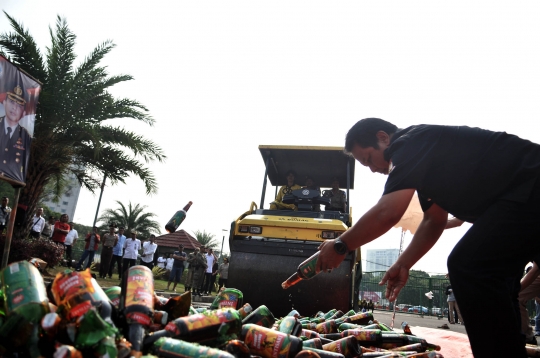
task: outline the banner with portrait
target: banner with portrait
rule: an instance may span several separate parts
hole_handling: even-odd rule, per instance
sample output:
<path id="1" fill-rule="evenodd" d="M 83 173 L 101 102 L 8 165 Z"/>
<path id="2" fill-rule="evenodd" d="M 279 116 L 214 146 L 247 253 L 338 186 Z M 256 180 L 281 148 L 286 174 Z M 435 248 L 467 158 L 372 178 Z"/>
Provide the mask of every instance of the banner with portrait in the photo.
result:
<path id="1" fill-rule="evenodd" d="M 5 58 L 0 55 L 0 178 L 25 183 L 31 143 L 34 131 L 34 126 L 36 115 L 36 108 L 41 87 L 39 83 L 19 69 Z"/>

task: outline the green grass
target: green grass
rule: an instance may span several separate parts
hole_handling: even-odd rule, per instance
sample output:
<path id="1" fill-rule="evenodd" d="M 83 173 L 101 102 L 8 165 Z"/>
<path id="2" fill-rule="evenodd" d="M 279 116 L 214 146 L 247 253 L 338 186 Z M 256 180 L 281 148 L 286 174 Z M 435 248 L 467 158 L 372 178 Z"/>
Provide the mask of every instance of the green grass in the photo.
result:
<path id="1" fill-rule="evenodd" d="M 96 280 L 102 288 L 106 288 L 114 286 L 120 286 L 120 281 L 118 278 L 118 274 L 114 272 L 112 279 L 103 279 L 99 278 L 99 272 L 92 270 L 90 271 L 97 276 Z M 154 279 L 154 291 L 163 291 L 166 293 L 173 293 L 172 289 L 174 285 L 172 281 L 170 286 L 171 290 L 167 290 L 167 281 L 160 279 Z M 48 274 L 43 274 L 44 280 L 53 280 L 58 272 L 62 272 L 69 268 L 60 266 L 53 268 L 48 268 L 47 271 Z M 176 287 L 177 293 L 183 293 L 185 289 L 184 285 L 182 283 L 178 283 Z M 216 296 L 216 292 L 211 292 L 211 296 Z"/>

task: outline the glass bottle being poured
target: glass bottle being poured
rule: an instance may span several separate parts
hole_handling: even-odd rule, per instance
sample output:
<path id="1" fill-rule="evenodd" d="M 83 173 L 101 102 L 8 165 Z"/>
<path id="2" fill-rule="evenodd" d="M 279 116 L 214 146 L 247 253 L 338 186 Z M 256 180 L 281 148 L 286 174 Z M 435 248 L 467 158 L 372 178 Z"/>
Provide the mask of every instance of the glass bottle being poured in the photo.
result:
<path id="1" fill-rule="evenodd" d="M 282 288 L 287 289 L 301 281 L 304 280 L 310 279 L 320 273 L 319 271 L 316 271 L 316 266 L 320 251 L 317 251 L 316 253 L 301 263 L 298 267 L 297 272 L 290 276 L 287 280 L 282 283 Z"/>

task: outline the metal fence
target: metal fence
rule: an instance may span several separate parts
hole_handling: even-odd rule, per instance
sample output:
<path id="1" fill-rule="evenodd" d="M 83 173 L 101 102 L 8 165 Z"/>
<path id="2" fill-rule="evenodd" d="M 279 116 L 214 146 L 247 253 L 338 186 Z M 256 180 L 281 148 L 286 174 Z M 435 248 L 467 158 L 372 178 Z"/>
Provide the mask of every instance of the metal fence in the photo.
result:
<path id="1" fill-rule="evenodd" d="M 416 314 L 421 314 L 447 317 L 448 306 L 447 302 L 446 287 L 451 284 L 448 279 L 439 277 L 419 276 L 410 275 L 407 283 L 401 291 L 395 303 L 397 312 Z M 373 272 L 364 272 L 359 289 L 359 301 L 366 299 L 367 303 L 371 299 L 375 305 L 375 309 L 388 310 L 393 310 L 393 304 L 384 298 L 384 293 L 385 287 L 378 284 L 387 271 L 375 271 Z M 529 300 L 527 307 L 530 318 L 534 318 L 536 313 L 535 310 L 534 300 Z M 433 298 L 429 299 L 425 294 L 432 291 Z"/>

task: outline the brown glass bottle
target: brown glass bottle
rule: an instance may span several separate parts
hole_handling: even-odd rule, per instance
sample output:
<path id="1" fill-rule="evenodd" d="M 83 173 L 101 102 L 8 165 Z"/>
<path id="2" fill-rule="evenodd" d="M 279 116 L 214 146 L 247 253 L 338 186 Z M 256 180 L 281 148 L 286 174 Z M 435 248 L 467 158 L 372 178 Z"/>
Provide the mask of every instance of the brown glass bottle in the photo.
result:
<path id="1" fill-rule="evenodd" d="M 183 209 L 176 212 L 166 225 L 165 228 L 167 232 L 172 233 L 176 231 L 180 225 L 184 220 L 186 218 L 187 212 L 192 204 L 192 201 L 189 201 L 188 203 Z"/>
<path id="2" fill-rule="evenodd" d="M 296 284 L 302 280 L 310 279 L 319 273 L 316 269 L 316 265 L 320 252 L 321 251 L 317 251 L 316 253 L 301 263 L 298 267 L 297 272 L 290 276 L 287 280 L 282 283 L 282 288 L 287 289 Z"/>

